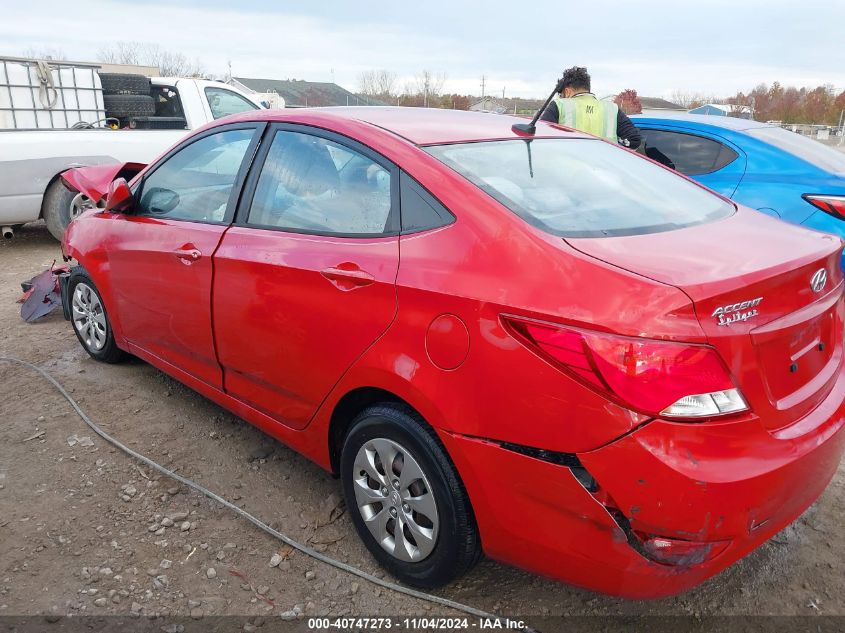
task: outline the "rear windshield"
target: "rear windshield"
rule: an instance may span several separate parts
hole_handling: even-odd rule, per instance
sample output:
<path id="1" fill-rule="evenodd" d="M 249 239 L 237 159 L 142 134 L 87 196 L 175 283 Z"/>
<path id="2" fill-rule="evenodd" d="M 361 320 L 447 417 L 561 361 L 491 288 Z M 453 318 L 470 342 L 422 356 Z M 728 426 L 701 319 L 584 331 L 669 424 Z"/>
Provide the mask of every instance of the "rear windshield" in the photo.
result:
<path id="1" fill-rule="evenodd" d="M 430 146 L 426 150 L 531 224 L 549 233 L 563 237 L 593 237 L 631 235 L 660 232 L 696 225 L 728 216 L 735 212 L 732 205 L 672 172 L 599 139 L 555 139 L 509 140 Z"/>
<path id="2" fill-rule="evenodd" d="M 806 137 L 779 127 L 761 127 L 746 130 L 748 134 L 796 156 L 823 170 L 838 174 L 845 173 L 845 153 L 839 151 L 827 146 L 821 142 Z"/>

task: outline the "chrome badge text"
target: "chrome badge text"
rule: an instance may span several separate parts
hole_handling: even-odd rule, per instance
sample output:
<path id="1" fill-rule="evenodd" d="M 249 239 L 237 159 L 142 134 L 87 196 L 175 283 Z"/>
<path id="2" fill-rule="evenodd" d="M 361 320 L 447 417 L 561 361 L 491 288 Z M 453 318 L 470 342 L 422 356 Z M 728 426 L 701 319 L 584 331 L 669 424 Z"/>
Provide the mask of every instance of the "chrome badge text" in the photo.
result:
<path id="1" fill-rule="evenodd" d="M 721 306 L 715 309 L 711 316 L 715 317 L 719 326 L 729 325 L 737 322 L 746 321 L 758 315 L 759 311 L 755 308 L 762 302 L 763 297 L 759 297 L 754 299 L 732 304 Z"/>

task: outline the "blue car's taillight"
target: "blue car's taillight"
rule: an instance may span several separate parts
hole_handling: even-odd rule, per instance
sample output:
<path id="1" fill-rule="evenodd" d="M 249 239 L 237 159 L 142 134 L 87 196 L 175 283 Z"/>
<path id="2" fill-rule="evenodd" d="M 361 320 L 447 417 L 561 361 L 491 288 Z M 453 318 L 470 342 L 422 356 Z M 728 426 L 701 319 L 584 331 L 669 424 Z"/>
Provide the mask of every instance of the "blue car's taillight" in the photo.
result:
<path id="1" fill-rule="evenodd" d="M 816 207 L 836 218 L 845 220 L 845 196 L 833 195 L 809 194 L 804 194 L 802 197 Z"/>

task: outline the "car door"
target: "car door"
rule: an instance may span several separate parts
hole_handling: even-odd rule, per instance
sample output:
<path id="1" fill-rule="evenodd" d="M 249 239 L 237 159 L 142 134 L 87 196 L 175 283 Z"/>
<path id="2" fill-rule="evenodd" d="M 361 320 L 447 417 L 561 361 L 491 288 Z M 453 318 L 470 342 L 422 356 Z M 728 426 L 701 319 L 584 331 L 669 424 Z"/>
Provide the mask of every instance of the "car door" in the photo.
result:
<path id="1" fill-rule="evenodd" d="M 723 139 L 701 133 L 697 131 L 644 126 L 639 126 L 643 137 L 645 154 L 654 160 L 666 165 L 727 197 L 732 197 L 745 172 L 746 162 L 744 153 L 737 147 Z"/>
<path id="2" fill-rule="evenodd" d="M 110 272 L 122 334 L 133 348 L 149 353 L 211 385 L 222 387 L 222 373 L 215 356 L 211 326 L 212 256 L 234 215 L 236 200 L 257 142 L 257 124 L 222 126 L 185 142 L 153 167 L 142 179 L 134 192 L 135 202 L 130 212 L 115 216 L 111 223 L 108 253 Z"/>
<path id="3" fill-rule="evenodd" d="M 214 257 L 215 276 L 213 299 L 215 341 L 228 393 L 294 428 L 305 428 L 322 400 L 350 365 L 388 328 L 396 313 L 395 282 L 399 265 L 398 210 L 398 170 L 385 159 L 349 139 L 304 126 L 279 125 L 269 130 L 245 189 L 235 225 L 226 233 Z"/>

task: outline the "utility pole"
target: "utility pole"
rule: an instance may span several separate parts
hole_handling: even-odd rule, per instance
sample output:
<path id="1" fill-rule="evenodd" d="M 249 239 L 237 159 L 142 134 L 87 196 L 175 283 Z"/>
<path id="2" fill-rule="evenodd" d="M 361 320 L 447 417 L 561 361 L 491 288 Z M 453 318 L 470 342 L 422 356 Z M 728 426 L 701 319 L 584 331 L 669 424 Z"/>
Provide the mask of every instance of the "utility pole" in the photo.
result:
<path id="1" fill-rule="evenodd" d="M 228 60 L 228 67 L 229 83 L 231 83 L 232 79 L 232 67 L 231 60 Z"/>
<path id="2" fill-rule="evenodd" d="M 502 92 L 502 98 L 504 101 L 505 97 L 505 87 L 503 87 Z"/>
<path id="3" fill-rule="evenodd" d="M 482 75 L 480 87 L 481 87 L 481 96 L 482 108 L 486 107 L 485 106 L 485 94 L 486 76 Z"/>
<path id="4" fill-rule="evenodd" d="M 838 144 L 841 146 L 845 137 L 845 127 L 842 126 L 845 122 L 845 110 L 842 110 L 840 114 L 839 127 L 839 132 L 840 136 Z"/>

